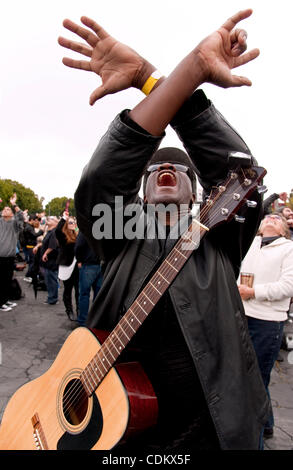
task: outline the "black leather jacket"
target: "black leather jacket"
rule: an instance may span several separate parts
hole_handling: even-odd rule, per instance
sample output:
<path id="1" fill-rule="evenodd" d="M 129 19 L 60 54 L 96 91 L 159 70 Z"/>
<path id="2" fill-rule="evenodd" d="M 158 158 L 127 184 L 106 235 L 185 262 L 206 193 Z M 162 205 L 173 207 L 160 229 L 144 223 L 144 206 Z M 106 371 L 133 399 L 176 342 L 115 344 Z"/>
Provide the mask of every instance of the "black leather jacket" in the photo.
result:
<path id="1" fill-rule="evenodd" d="M 269 405 L 246 324 L 245 315 L 236 282 L 241 262 L 254 238 L 261 215 L 261 199 L 256 191 L 250 198 L 258 201 L 258 209 L 247 209 L 245 224 L 240 224 L 233 220 L 212 230 L 206 235 L 169 288 L 169 292 L 178 321 L 194 362 L 222 449 L 258 449 L 261 429 L 266 421 Z M 94 250 L 104 262 L 104 282 L 88 316 L 88 326 L 111 330 L 136 297 L 146 282 L 158 267 L 171 245 L 167 243 L 165 248 L 159 239 L 109 240 L 96 240 L 92 234 L 93 225 L 97 219 L 92 213 L 96 204 L 105 203 L 114 208 L 115 196 L 123 196 L 125 204 L 140 201 L 138 195 L 144 170 L 153 153 L 158 147 L 162 138 L 143 133 L 124 123 L 123 113 L 113 121 L 84 171 L 75 196 L 78 224 Z M 220 182 L 226 177 L 228 170 L 228 151 L 250 152 L 243 140 L 208 100 L 201 91 L 197 91 L 176 117 L 172 124 L 195 165 L 199 180 L 205 191 L 209 192 L 211 186 Z M 141 219 L 145 218 L 142 202 Z"/>

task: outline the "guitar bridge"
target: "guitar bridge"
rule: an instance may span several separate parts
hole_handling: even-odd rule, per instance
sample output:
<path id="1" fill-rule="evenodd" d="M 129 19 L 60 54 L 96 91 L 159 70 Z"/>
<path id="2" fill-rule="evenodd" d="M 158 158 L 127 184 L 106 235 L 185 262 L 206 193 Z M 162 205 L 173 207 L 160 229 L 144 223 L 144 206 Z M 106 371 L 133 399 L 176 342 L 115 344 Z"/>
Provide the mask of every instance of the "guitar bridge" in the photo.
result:
<path id="1" fill-rule="evenodd" d="M 31 419 L 33 427 L 33 436 L 37 450 L 49 450 L 44 433 L 40 422 L 38 413 L 36 413 Z"/>

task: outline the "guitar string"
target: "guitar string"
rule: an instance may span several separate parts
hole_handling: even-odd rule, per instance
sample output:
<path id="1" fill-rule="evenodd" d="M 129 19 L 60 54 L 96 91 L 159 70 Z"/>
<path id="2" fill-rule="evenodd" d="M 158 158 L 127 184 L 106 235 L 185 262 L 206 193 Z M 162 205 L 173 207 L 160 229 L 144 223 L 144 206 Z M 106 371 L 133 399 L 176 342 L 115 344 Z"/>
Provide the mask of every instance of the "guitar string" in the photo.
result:
<path id="1" fill-rule="evenodd" d="M 67 397 L 70 401 L 72 400 L 72 396 L 67 396 L 75 389 L 71 387 L 71 389 L 67 391 L 65 395 L 64 394 L 65 400 Z M 116 333 L 121 344 L 125 347 L 124 342 L 120 340 L 124 338 L 118 333 L 118 336 Z M 87 380 L 92 388 L 91 380 L 92 381 L 91 377 L 91 373 L 89 371 L 89 375 L 90 379 Z M 78 394 L 79 392 L 79 385 L 80 384 L 76 383 L 76 390 Z M 187 214 L 186 210 L 182 211 L 179 211 L 179 215 L 181 213 L 185 215 L 186 214 Z M 103 376 L 99 377 L 98 375 L 99 382 L 104 376 L 104 370 L 101 375 Z M 96 372 L 97 368 L 95 366 L 93 373 L 97 376 Z M 96 356 L 90 362 L 94 361 L 95 365 L 97 365 L 97 364 L 95 360 Z M 118 352 L 118 357 L 120 353 L 120 352 L 116 347 L 114 343 L 114 346 Z M 104 355 L 109 363 L 109 361 L 107 358 L 107 354 L 104 354 Z M 96 388 L 97 385 L 95 381 L 93 381 L 93 382 Z M 110 353 L 111 355 L 111 349 L 109 346 Z M 100 372 L 101 374 L 101 370 L 98 366 Z M 126 330 L 123 330 L 123 334 L 124 332 Z M 103 347 L 107 346 L 107 344 Z M 116 357 L 115 360 L 117 359 Z"/>
<path id="2" fill-rule="evenodd" d="M 65 412 L 72 408 L 73 404 L 77 397 L 73 395 L 72 396 L 72 392 L 74 392 L 74 388 L 76 388 L 76 390 L 77 396 L 80 395 L 80 386 L 81 382 L 78 380 L 77 384 L 69 390 L 68 389 L 67 394 L 66 398 L 64 393 L 64 402 L 65 400 L 66 402 L 65 397 L 69 403 L 69 407 Z M 168 274 L 173 271 L 174 271 L 173 267 L 170 268 L 166 262 L 166 259 L 162 264 L 159 269 L 161 273 L 163 276 L 168 278 Z M 97 383 L 93 380 L 94 388 L 93 392 L 99 384 L 100 382 L 105 376 L 111 368 L 113 364 L 112 361 L 107 358 L 107 352 L 105 352 L 104 355 L 106 358 L 109 364 L 111 364 L 110 369 L 107 370 L 106 374 L 102 373 L 102 377 L 98 376 L 99 382 Z M 139 308 L 139 312 L 133 312 L 134 316 L 139 315 L 140 312 L 141 314 L 141 308 L 139 302 L 139 295 L 135 302 L 131 307 L 131 310 L 134 310 L 134 308 Z M 200 211 L 200 216 L 205 217 L 213 206 L 211 205 L 207 205 L 203 207 L 202 211 Z M 122 330 L 124 336 L 124 330 L 127 334 L 126 333 L 127 338 L 133 336 L 133 331 L 131 331 L 131 325 L 130 327 L 126 324 L 124 329 Z M 143 297 L 146 293 L 146 297 L 150 299 L 151 301 L 156 299 L 150 297 L 153 295 L 153 289 L 151 289 L 151 291 L 147 293 L 144 289 L 141 293 Z M 123 342 L 122 337 L 118 332 L 114 332 L 117 334 L 119 340 L 123 345 L 125 348 L 128 343 L 128 341 L 125 346 L 124 344 L 124 340 Z M 89 364 L 89 366 L 94 359 L 95 363 L 95 359 L 99 359 L 97 356 L 102 353 L 103 354 L 102 348 L 101 348 Z M 219 197 L 223 195 L 224 194 L 219 192 L 215 197 L 213 201 L 215 202 Z M 172 254 L 168 261 L 172 261 L 171 257 L 176 255 L 173 250 L 168 254 Z M 194 232 L 188 230 L 182 235 L 184 236 L 186 232 L 191 233 L 191 237 L 188 238 L 192 241 L 192 235 Z M 240 186 L 237 188 L 235 188 L 234 192 L 239 190 L 242 187 Z M 91 381 L 92 380 L 87 380 L 90 384 L 92 389 Z M 110 348 L 106 342 L 107 349 L 110 350 Z M 217 213 L 213 218 L 215 219 L 218 215 Z M 119 356 L 120 352 L 117 357 L 114 361 L 115 362 Z M 182 241 L 181 237 L 178 242 Z M 145 288 L 150 287 L 148 284 Z M 164 292 L 161 295 L 165 292 L 166 288 L 164 288 Z M 146 316 L 149 316 L 147 315 L 151 312 L 148 312 Z M 167 283 L 168 287 L 170 283 Z M 126 313 L 124 317 L 125 319 L 126 317 Z M 82 392 L 84 393 L 84 391 L 82 388 Z M 130 328 L 127 330 L 125 328 Z M 136 332 L 138 330 L 135 330 L 135 334 Z M 183 265 L 186 262 L 184 261 Z M 212 217 L 211 219 L 210 221 L 212 221 Z M 162 272 L 161 268 L 163 268 Z M 115 345 L 114 343 L 114 347 L 116 347 Z M 94 372 L 93 370 L 92 368 L 92 372 Z M 74 400 L 72 403 L 72 399 Z M 113 333 L 112 331 L 111 336 Z M 191 252 L 193 251 L 192 249 Z M 104 348 L 105 350 L 105 345 Z M 110 353 L 111 355 L 111 350 Z"/>
<path id="3" fill-rule="evenodd" d="M 146 293 L 146 297 L 147 297 L 151 300 L 150 298 L 153 291 L 152 289 L 151 293 L 149 292 L 148 291 L 148 296 L 145 291 L 141 294 L 145 295 Z M 80 391 L 80 384 L 77 384 L 76 390 L 78 394 Z M 102 377 L 100 377 L 98 376 L 99 382 L 104 376 L 104 374 L 102 374 Z M 121 337 L 117 339 L 119 339 L 119 340 L 123 345 L 125 347 L 124 343 L 122 342 L 120 338 L 123 338 Z M 95 380 L 93 382 L 96 388 L 97 384 L 98 385 Z M 71 396 L 70 399 L 72 404 L 72 399 L 76 397 Z M 119 351 L 118 350 L 115 345 L 113 341 L 112 342 L 113 344 L 117 351 Z M 122 330 L 123 332 L 124 335 L 126 331 L 125 328 Z M 110 350 L 110 355 L 111 353 L 111 346 L 107 348 Z M 140 309 L 139 303 L 137 298 L 138 309 L 139 307 Z M 108 355 L 107 351 L 104 355 L 107 358 L 107 353 Z M 129 332 L 128 330 L 126 336 L 128 337 Z M 164 271 L 165 276 L 168 271 L 168 268 L 165 274 L 165 272 Z M 114 363 L 115 361 L 118 358 L 114 358 Z M 109 363 L 112 367 L 112 363 L 111 365 L 108 359 L 107 359 Z M 173 261 L 170 259 L 169 257 L 170 261 Z M 136 312 L 135 312 L 136 314 L 138 313 Z M 132 326 L 131 328 L 133 329 Z M 97 374 L 95 374 L 96 375 L 97 377 Z M 89 382 L 90 384 L 90 379 Z M 136 305 L 135 306 L 136 308 Z M 113 358 L 113 355 L 112 356 Z M 72 393 L 72 390 L 71 391 Z"/>
<path id="4" fill-rule="evenodd" d="M 166 268 L 166 271 L 162 271 L 162 275 L 168 277 L 169 272 L 174 269 L 171 267 L 170 269 L 166 262 L 164 266 L 163 263 L 159 269 L 164 268 L 162 269 Z M 212 208 L 212 205 L 204 206 L 202 211 L 201 211 L 200 215 L 206 216 L 211 208 Z M 142 293 L 142 295 L 146 294 L 146 296 L 151 300 L 155 300 L 151 298 L 152 292 L 153 294 L 153 290 L 152 288 L 151 292 L 146 293 L 145 289 Z M 141 313 L 141 308 L 138 301 L 139 297 L 135 300 L 136 304 L 131 307 L 132 310 L 138 306 L 139 307 Z M 72 407 L 72 398 L 77 398 L 73 396 L 68 396 L 68 392 L 66 399 L 70 400 L 70 407 Z M 80 391 L 79 389 L 80 387 L 80 382 L 78 381 L 77 385 L 76 383 L 76 389 L 78 395 Z M 109 364 L 111 364 L 110 369 L 112 366 L 111 362 L 107 357 L 108 352 L 105 352 L 104 356 L 105 356 Z M 214 201 L 219 198 L 222 194 L 223 193 L 219 193 L 215 196 Z M 128 344 L 124 345 L 124 341 L 121 341 L 122 336 L 119 337 L 119 332 L 118 334 L 118 338 L 123 345 L 124 347 Z M 132 330 L 127 331 L 128 334 L 125 335 L 128 337 L 128 335 L 132 337 L 133 335 L 131 331 Z M 101 378 L 98 375 L 99 382 L 103 379 L 106 374 L 103 373 Z M 93 381 L 95 388 L 99 385 L 94 381 Z M 74 386 L 69 392 L 69 394 L 72 393 Z M 98 359 L 96 354 L 93 359 Z M 124 332 L 127 329 L 124 329 L 122 334 L 126 334 Z M 91 386 L 92 388 L 91 381 L 91 380 L 88 380 Z M 140 313 L 138 312 L 134 312 L 134 315 Z M 241 186 L 238 188 L 236 188 L 236 192 L 237 191 Z M 190 240 L 192 240 L 192 236 L 188 238 L 190 238 Z M 170 257 L 168 261 L 172 261 Z M 188 232 L 192 235 L 193 232 Z M 99 350 L 98 354 L 102 352 Z M 164 290 L 163 294 L 165 292 L 165 288 Z M 148 311 L 147 315 L 150 313 Z M 107 348 L 110 350 L 110 347 Z M 117 358 L 115 358 L 114 363 L 115 361 Z M 169 283 L 167 283 L 168 287 Z M 91 374 L 90 372 L 90 376 L 91 378 Z M 107 342 L 106 345 L 108 346 Z M 118 356 L 116 357 L 119 357 L 119 353 Z M 174 251 L 173 254 L 174 256 Z M 113 331 L 111 334 L 112 335 Z M 115 348 L 115 343 L 114 346 Z M 110 353 L 111 355 L 111 350 Z M 65 399 L 65 394 L 64 397 Z M 127 324 L 126 327 L 127 328 Z"/>
<path id="5" fill-rule="evenodd" d="M 118 337 L 119 342 L 125 347 L 124 340 L 125 342 L 125 338 L 122 337 L 126 334 L 127 338 L 129 335 L 129 331 L 122 329 L 122 335 L 117 331 L 115 332 L 117 337 Z M 64 403 L 67 398 L 71 405 L 72 402 L 73 397 L 72 392 L 74 392 L 74 388 L 72 386 L 71 388 L 64 396 Z M 101 380 L 104 376 L 104 372 L 102 372 L 102 377 L 99 377 L 99 376 L 96 372 L 97 369 L 95 368 L 94 372 L 96 376 L 98 375 L 98 380 Z M 95 356 L 91 362 L 94 361 L 94 363 L 97 363 L 96 359 L 100 359 Z M 77 383 L 76 386 L 76 392 L 79 393 L 79 387 Z M 88 381 L 90 385 L 92 387 L 91 380 L 89 377 Z M 104 344 L 104 350 L 106 345 L 107 347 L 107 344 L 108 343 Z M 101 370 L 99 366 L 98 368 L 101 374 L 101 371 Z M 105 353 L 106 358 L 107 357 L 107 353 Z M 93 385 L 96 385 L 95 381 Z M 162 274 L 166 274 L 165 272 Z M 113 336 L 112 332 L 111 335 Z M 114 346 L 115 348 L 115 343 Z"/>
<path id="6" fill-rule="evenodd" d="M 208 206 L 204 206 L 202 210 L 200 211 L 200 215 L 204 216 L 208 213 L 212 206 L 206 205 Z M 119 340 L 124 347 L 124 343 L 121 340 L 122 337 L 117 334 L 116 332 L 116 336 L 117 335 Z M 179 214 L 182 213 L 186 214 L 186 210 L 182 211 L 179 211 Z M 225 183 L 228 184 L 231 180 L 231 176 L 229 181 L 229 179 L 228 178 L 228 182 Z M 218 195 L 217 195 L 214 200 L 214 201 L 216 200 Z M 104 373 L 103 372 L 102 374 L 102 379 L 104 375 Z M 76 384 L 77 389 L 78 391 L 78 384 Z M 72 394 L 72 388 L 69 392 L 69 393 L 71 392 Z M 95 372 L 97 369 L 98 368 L 95 368 Z M 99 377 L 98 377 L 100 381 L 101 378 Z M 221 193 L 217 193 L 220 195 L 221 195 Z M 116 347 L 115 345 L 114 343 L 114 347 Z M 88 380 L 89 382 L 90 384 L 90 380 Z M 213 188 L 216 189 L 218 188 Z M 63 397 L 66 398 L 68 397 Z M 95 359 L 94 357 L 93 359 Z M 97 375 L 96 373 L 95 375 Z M 100 371 L 100 368 L 99 369 Z M 95 385 L 95 382 L 94 383 Z"/>
<path id="7" fill-rule="evenodd" d="M 164 266 L 163 265 L 160 267 L 166 268 L 166 271 L 162 271 L 162 274 L 164 274 L 164 276 L 168 277 L 168 274 L 173 268 L 170 269 L 167 265 L 166 262 Z M 206 211 L 204 210 L 201 211 L 201 215 L 207 215 L 207 214 L 212 207 L 213 206 L 208 206 Z M 145 290 L 141 293 L 144 295 L 144 292 L 150 300 L 155 300 L 150 298 L 153 292 L 153 288 L 151 291 L 151 292 L 146 293 Z M 141 312 L 141 308 L 139 302 L 138 303 L 139 298 L 137 298 L 136 303 L 136 304 L 132 306 L 132 310 L 137 307 L 137 304 Z M 106 358 L 109 364 L 111 364 L 110 369 L 112 366 L 111 362 L 107 357 L 107 352 L 105 352 L 104 355 Z M 124 344 L 123 340 L 122 342 L 121 339 L 122 337 L 119 338 L 119 332 L 118 334 L 118 338 L 121 343 L 125 347 L 127 344 L 127 342 L 125 346 Z M 127 334 L 126 335 L 128 338 L 128 333 L 132 338 L 132 332 L 127 330 Z M 100 381 L 104 378 L 105 374 L 103 372 L 102 377 L 98 377 L 99 381 Z M 219 193 L 214 199 L 214 201 L 223 194 Z M 79 390 L 80 381 L 76 388 L 78 394 Z M 71 396 L 70 399 L 70 406 L 72 406 L 72 400 L 73 396 Z M 93 381 L 95 388 L 99 385 L 94 381 Z M 122 329 L 124 336 L 125 334 L 126 329 Z M 108 350 L 110 350 L 110 355 L 111 353 L 111 347 L 108 347 Z M 88 380 L 88 381 L 92 387 L 91 380 Z M 98 359 L 96 356 L 92 359 Z M 114 358 L 114 363 L 115 361 L 118 358 Z M 114 343 L 114 347 L 117 349 Z M 147 314 L 148 315 L 150 312 L 147 313 Z M 90 372 L 90 376 L 91 378 L 91 374 Z M 71 392 L 72 394 L 72 390 L 70 390 Z M 204 208 L 202 209 L 205 209 L 205 205 Z M 191 233 L 192 235 L 192 232 L 188 232 Z M 138 314 L 137 312 L 134 313 Z M 118 356 L 116 357 L 119 357 L 119 353 Z M 192 239 L 192 237 L 189 238 Z M 170 259 L 169 259 L 170 261 L 172 260 Z M 166 284 L 169 285 L 169 284 L 170 283 Z M 107 370 L 106 374 L 108 372 Z M 113 331 L 111 334 L 112 335 Z"/>
<path id="8" fill-rule="evenodd" d="M 140 313 L 135 310 L 135 314 L 137 314 Z M 99 378 L 99 380 L 103 379 L 104 375 L 103 374 L 102 378 Z M 137 306 L 135 304 L 135 309 L 136 309 Z M 98 386 L 98 384 L 95 384 L 95 386 Z M 163 271 L 164 275 L 165 273 L 165 271 Z M 77 396 L 76 398 L 78 399 L 79 397 Z M 75 404 L 73 403 L 71 406 L 72 406 Z M 168 268 L 166 271 L 167 272 L 168 272 Z M 167 268 L 166 264 L 165 267 L 166 268 Z M 150 295 L 149 291 L 148 294 L 149 295 Z M 139 309 L 139 304 L 138 307 Z M 151 292 L 153 292 L 152 290 Z M 168 287 L 168 284 L 167 285 Z M 129 332 L 128 333 L 129 335 Z M 84 391 L 83 392 L 84 394 Z"/>

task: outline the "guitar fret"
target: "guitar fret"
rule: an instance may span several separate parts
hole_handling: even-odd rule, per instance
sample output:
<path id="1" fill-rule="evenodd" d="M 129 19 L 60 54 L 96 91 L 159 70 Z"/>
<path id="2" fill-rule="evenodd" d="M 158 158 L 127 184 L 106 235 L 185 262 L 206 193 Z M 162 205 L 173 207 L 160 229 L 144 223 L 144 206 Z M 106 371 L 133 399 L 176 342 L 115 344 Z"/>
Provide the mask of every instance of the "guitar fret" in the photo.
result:
<path id="1" fill-rule="evenodd" d="M 96 377 L 96 379 L 100 380 L 100 378 L 98 374 L 96 373 L 96 369 L 97 370 L 95 366 L 95 362 L 94 357 L 93 359 L 90 363 L 93 371 Z"/>
<path id="2" fill-rule="evenodd" d="M 91 395 L 92 391 L 92 386 L 88 377 L 87 372 L 87 367 L 84 371 L 84 384 L 85 384 L 88 391 L 88 394 Z M 88 381 L 88 385 L 87 383 Z"/>
<path id="3" fill-rule="evenodd" d="M 118 322 L 118 325 L 116 325 L 120 327 L 120 330 L 121 328 L 123 332 L 126 337 L 127 337 L 128 341 L 130 341 L 130 339 L 123 328 L 122 327 Z"/>
<path id="4" fill-rule="evenodd" d="M 159 293 L 160 297 L 162 294 L 153 284 L 150 280 L 150 285 Z"/>
<path id="5" fill-rule="evenodd" d="M 145 292 L 142 292 L 142 293 L 148 300 L 153 306 L 155 305 Z"/>
<path id="6" fill-rule="evenodd" d="M 117 335 L 114 331 L 111 335 L 111 338 L 110 339 L 115 348 L 119 355 L 120 352 L 119 349 L 118 350 L 115 344 L 114 339 L 111 339 L 116 336 L 114 335 L 118 336 Z M 120 349 L 121 351 L 121 346 Z M 119 340 L 119 337 L 118 338 Z"/>
<path id="7" fill-rule="evenodd" d="M 187 257 L 179 250 L 175 247 L 174 248 L 183 258 L 187 260 L 189 258 Z"/>
<path id="8" fill-rule="evenodd" d="M 187 243 L 191 242 L 192 243 L 196 246 L 197 244 L 193 241 L 191 237 L 187 237 L 186 239 L 186 237 L 182 237 L 182 238 L 181 240 L 186 242 Z"/>
<path id="9" fill-rule="evenodd" d="M 116 337 L 122 345 L 124 349 L 125 345 L 121 340 L 117 332 L 116 331 L 116 327 L 114 331 L 113 329 L 113 333 L 114 333 Z M 119 347 L 119 350 L 121 350 L 121 347 Z"/>
<path id="10" fill-rule="evenodd" d="M 102 363 L 104 365 L 105 358 L 110 366 L 112 365 L 108 358 L 106 354 L 106 351 L 104 354 L 103 352 Z M 107 345 L 105 341 L 105 347 L 104 345 L 105 349 Z"/>
<path id="11" fill-rule="evenodd" d="M 100 360 L 101 365 L 103 366 L 106 372 L 108 371 L 106 367 L 105 368 L 104 359 L 104 355 Z M 100 352 L 99 350 L 99 352 L 98 355 Z M 102 353 L 103 355 L 103 350 Z"/>
<path id="12" fill-rule="evenodd" d="M 159 272 L 159 270 L 156 272 L 164 279 L 167 284 L 170 284 L 168 280 Z"/>
<path id="13" fill-rule="evenodd" d="M 190 238 L 185 238 L 181 240 L 181 248 L 187 255 L 187 259 L 189 256 L 197 246 L 197 244 Z M 191 242 L 194 246 L 195 247 L 190 246 Z M 185 244 L 185 248 L 184 246 Z"/>
<path id="14" fill-rule="evenodd" d="M 113 355 L 109 346 L 107 343 L 107 341 L 105 341 L 105 348 L 106 346 L 111 355 L 115 362 L 116 359 Z M 107 360 L 109 363 L 110 365 L 109 359 L 108 361 L 108 357 Z M 111 340 L 111 338 L 108 339 Z"/>
<path id="15" fill-rule="evenodd" d="M 134 318 L 138 321 L 140 325 L 142 324 L 135 314 L 134 313 L 130 307 L 129 310 L 132 314 Z"/>
<path id="16" fill-rule="evenodd" d="M 96 367 L 95 366 L 95 371 L 96 371 L 98 370 L 101 375 L 101 377 L 99 377 L 99 381 L 103 376 L 103 374 L 99 367 L 98 362 L 96 359 L 96 355 L 94 358 L 94 362 Z"/>
<path id="17" fill-rule="evenodd" d="M 166 258 L 165 260 L 169 266 L 170 265 L 178 274 L 178 271 Z"/>
<path id="18" fill-rule="evenodd" d="M 148 315 L 148 311 L 147 313 L 138 301 L 136 301 L 136 303 L 145 314 Z"/>
<path id="19" fill-rule="evenodd" d="M 133 331 L 133 332 L 137 332 L 136 331 L 128 321 L 126 317 L 125 318 L 125 319 L 128 324 Z"/>
<path id="20" fill-rule="evenodd" d="M 90 378 L 94 386 L 96 385 L 92 375 L 91 372 L 90 367 L 90 363 L 87 367 L 87 369 L 89 373 Z"/>
<path id="21" fill-rule="evenodd" d="M 91 388 L 90 390 L 86 382 L 86 374 L 85 369 L 81 375 L 82 384 L 85 386 L 86 391 L 88 395 L 91 395 L 92 391 L 91 393 Z"/>
<path id="22" fill-rule="evenodd" d="M 93 364 L 94 362 L 94 360 L 91 360 L 90 365 L 94 374 L 95 378 L 95 383 L 97 379 L 99 380 L 100 378 L 97 374 L 95 368 Z"/>

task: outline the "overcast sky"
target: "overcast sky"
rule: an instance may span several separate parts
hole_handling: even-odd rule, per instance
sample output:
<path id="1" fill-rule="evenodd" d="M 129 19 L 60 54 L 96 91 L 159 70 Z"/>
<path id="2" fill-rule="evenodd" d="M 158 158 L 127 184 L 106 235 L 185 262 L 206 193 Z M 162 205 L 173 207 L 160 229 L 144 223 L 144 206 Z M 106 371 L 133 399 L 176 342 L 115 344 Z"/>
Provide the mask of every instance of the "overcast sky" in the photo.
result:
<path id="1" fill-rule="evenodd" d="M 290 0 L 268 1 L 254 0 L 249 3 L 236 0 L 209 1 L 183 0 L 148 0 L 142 3 L 135 0 L 61 0 L 57 2 L 41 2 L 37 0 L 16 0 L 12 2 L 2 2 L 0 35 L 1 55 L 0 94 L 1 114 L 0 131 L 1 177 L 15 180 L 30 188 L 40 197 L 45 197 L 45 203 L 54 197 L 65 196 L 72 197 L 77 186 L 82 170 L 111 121 L 121 109 L 132 107 L 144 97 L 138 90 L 129 90 L 104 98 L 91 108 L 88 103 L 90 94 L 100 83 L 97 75 L 67 68 L 62 63 L 62 56 L 71 54 L 57 44 L 57 36 L 71 37 L 69 32 L 62 27 L 62 20 L 67 17 L 77 22 L 82 15 L 90 16 L 102 25 L 113 36 L 136 49 L 165 74 L 170 73 L 180 60 L 202 39 L 222 24 L 227 18 L 241 9 L 253 8 L 254 14 L 240 24 L 248 31 L 248 49 L 258 47 L 261 51 L 259 58 L 234 72 L 249 77 L 253 83 L 252 87 L 223 90 L 210 85 L 203 86 L 204 91 L 246 141 L 260 165 L 266 167 L 268 173 L 265 182 L 270 192 L 290 191 L 293 186 L 292 171 L 292 48 L 292 25 Z M 172 130 L 168 130 L 162 145 L 180 145 Z"/>

